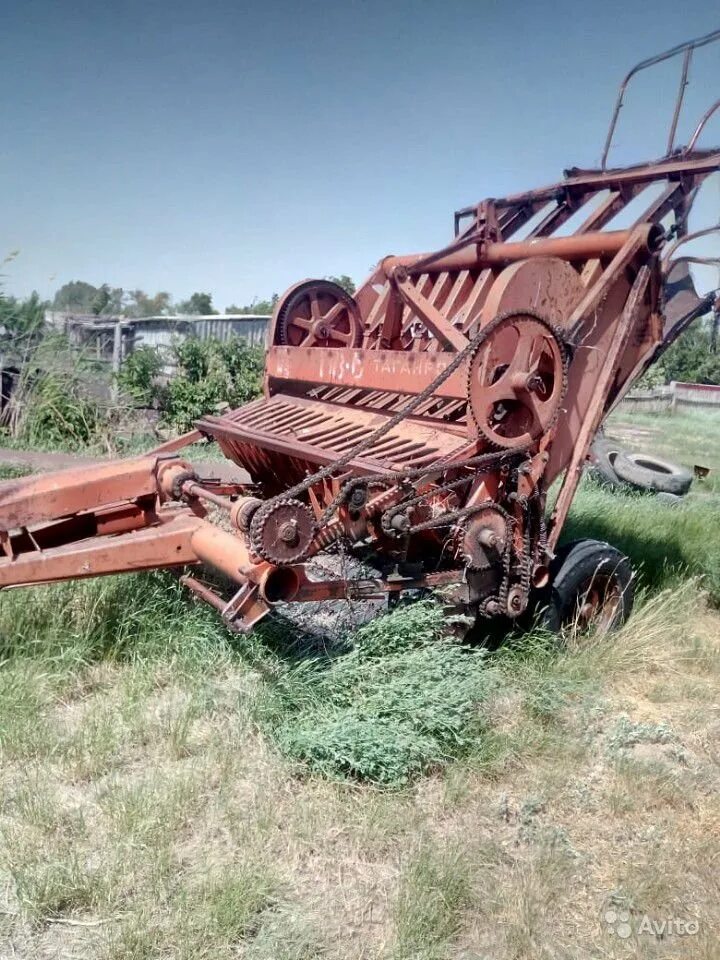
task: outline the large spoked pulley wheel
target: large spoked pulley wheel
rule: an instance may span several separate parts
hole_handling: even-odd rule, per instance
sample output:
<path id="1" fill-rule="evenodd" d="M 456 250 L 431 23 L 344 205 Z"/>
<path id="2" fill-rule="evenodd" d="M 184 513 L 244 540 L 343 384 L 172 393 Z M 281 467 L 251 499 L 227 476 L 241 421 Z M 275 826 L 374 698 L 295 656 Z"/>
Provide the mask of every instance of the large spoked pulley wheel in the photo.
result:
<path id="1" fill-rule="evenodd" d="M 509 449 L 522 449 L 539 439 L 553 426 L 566 390 L 568 360 L 565 348 L 551 324 L 532 312 L 514 312 L 499 316 L 487 326 L 485 337 L 470 360 L 468 375 L 468 392 L 469 410 L 480 434 L 497 447 Z"/>
<path id="2" fill-rule="evenodd" d="M 362 344 L 363 326 L 357 303 L 342 287 L 330 281 L 320 280 L 310 280 L 299 284 L 289 291 L 279 306 L 274 339 L 276 344 L 290 346 L 344 348 L 358 347 Z"/>

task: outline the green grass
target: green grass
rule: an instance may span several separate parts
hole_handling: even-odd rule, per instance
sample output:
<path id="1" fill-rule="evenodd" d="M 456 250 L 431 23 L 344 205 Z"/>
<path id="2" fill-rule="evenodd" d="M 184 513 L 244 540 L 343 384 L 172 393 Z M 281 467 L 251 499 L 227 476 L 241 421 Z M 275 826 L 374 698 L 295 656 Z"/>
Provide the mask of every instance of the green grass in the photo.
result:
<path id="1" fill-rule="evenodd" d="M 16 479 L 28 475 L 32 472 L 31 468 L 24 465 L 7 463 L 0 463 L 0 480 Z"/>
<path id="2" fill-rule="evenodd" d="M 81 581 L 25 590 L 9 591 L 0 595 L 0 660 L 37 659 L 60 670 L 106 658 L 125 661 L 140 661 L 157 658 L 176 663 L 182 668 L 191 669 L 215 662 L 227 654 L 229 635 L 209 609 L 188 601 L 187 595 L 176 579 L 163 572 Z"/>
<path id="3" fill-rule="evenodd" d="M 604 905 L 621 897 L 640 913 L 699 916 L 704 926 L 689 956 L 719 955 L 720 891 L 717 878 L 720 765 L 714 748 L 720 669 L 718 612 L 706 605 L 706 590 L 717 596 L 713 571 L 718 542 L 714 493 L 698 489 L 681 510 L 668 510 L 648 498 L 624 497 L 584 484 L 573 507 L 568 536 L 604 536 L 642 564 L 636 612 L 611 639 L 566 634 L 565 645 L 534 631 L 491 654 L 446 638 L 440 609 L 429 602 L 405 606 L 350 635 L 319 642 L 280 618 L 243 638 L 227 634 L 214 612 L 190 600 L 170 575 L 150 574 L 0 593 L 0 943 L 12 943 L 18 956 L 87 956 L 105 960 L 314 960 L 423 960 L 475 956 L 496 960 L 528 960 L 556 956 L 617 956 L 618 943 L 599 923 Z M 638 945 L 638 957 L 657 957 L 655 942 Z"/>
<path id="4" fill-rule="evenodd" d="M 473 877 L 472 862 L 461 846 L 442 847 L 426 840 L 403 867 L 395 907 L 395 942 L 392 956 L 398 960 L 432 960 L 446 956 L 449 943 L 460 930 L 464 911 L 470 906 Z"/>
<path id="5" fill-rule="evenodd" d="M 342 776 L 396 786 L 462 755 L 479 737 L 483 724 L 481 705 L 493 688 L 494 678 L 482 650 L 466 648 L 446 638 L 441 608 L 431 603 L 418 603 L 398 609 L 359 629 L 348 641 L 348 649 L 326 654 L 279 671 L 260 700 L 256 716 L 287 757 L 305 762 L 312 770 L 334 778 Z"/>
<path id="6" fill-rule="evenodd" d="M 612 492 L 585 478 L 576 496 L 563 532 L 563 541 L 589 537 L 607 541 L 626 553 L 639 575 L 641 582 L 654 589 L 660 589 L 690 575 L 700 575 L 715 603 L 720 604 L 720 495 L 688 495 L 687 502 L 676 508 L 669 508 L 651 496 L 618 491 Z"/>

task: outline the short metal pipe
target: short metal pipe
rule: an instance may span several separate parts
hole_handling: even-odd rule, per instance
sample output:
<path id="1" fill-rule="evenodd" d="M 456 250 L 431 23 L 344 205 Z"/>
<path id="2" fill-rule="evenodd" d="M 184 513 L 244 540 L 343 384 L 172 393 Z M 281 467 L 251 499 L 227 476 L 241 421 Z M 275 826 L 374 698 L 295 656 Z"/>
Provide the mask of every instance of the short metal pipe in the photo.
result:
<path id="1" fill-rule="evenodd" d="M 183 485 L 183 490 L 188 496 L 195 497 L 214 504 L 227 512 L 232 509 L 232 501 L 228 498 L 219 494 L 209 491 L 194 481 L 189 481 Z"/>
<path id="2" fill-rule="evenodd" d="M 258 564 L 252 562 L 247 547 L 239 538 L 205 521 L 199 521 L 197 527 L 191 537 L 191 546 L 198 558 L 235 581 L 241 583 L 249 579 L 255 582 L 259 582 L 268 565 L 264 563 Z"/>
<path id="3" fill-rule="evenodd" d="M 271 604 L 290 600 L 298 591 L 299 577 L 292 567 L 276 567 L 266 562 L 254 563 L 245 544 L 237 537 L 205 521 L 200 521 L 192 535 L 190 544 L 200 560 L 241 584 L 249 580 L 259 585 L 261 597 Z"/>
<path id="4" fill-rule="evenodd" d="M 212 606 L 221 613 L 225 610 L 226 603 L 219 595 L 195 578 L 188 574 L 184 574 L 179 578 L 181 583 L 190 590 L 203 601 Z"/>

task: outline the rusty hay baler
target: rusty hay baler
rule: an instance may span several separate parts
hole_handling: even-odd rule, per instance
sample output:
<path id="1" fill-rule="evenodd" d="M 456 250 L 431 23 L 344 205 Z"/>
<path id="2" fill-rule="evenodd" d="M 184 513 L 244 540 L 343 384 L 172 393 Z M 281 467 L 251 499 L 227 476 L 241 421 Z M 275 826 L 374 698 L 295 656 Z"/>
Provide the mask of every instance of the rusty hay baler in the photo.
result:
<path id="1" fill-rule="evenodd" d="M 279 602 L 398 596 L 402 591 L 444 586 L 447 601 L 472 617 L 519 617 L 541 597 L 553 626 L 570 614 L 612 625 L 631 607 L 627 560 L 608 545 L 586 540 L 560 552 L 557 545 L 594 433 L 627 389 L 694 318 L 718 307 L 717 291 L 698 295 L 688 265 L 699 258 L 677 254 L 689 239 L 688 216 L 701 183 L 720 168 L 720 150 L 698 149 L 698 139 L 720 100 L 704 116 L 686 147 L 675 148 L 675 134 L 693 49 L 720 38 L 718 31 L 634 67 L 621 87 L 600 169 L 569 169 L 560 183 L 500 199 L 488 199 L 455 213 L 455 238 L 441 251 L 384 257 L 353 297 L 327 280 L 305 280 L 290 288 L 278 303 L 270 328 L 263 396 L 234 411 L 200 419 L 194 432 L 138 458 L 7 482 L 0 486 L 0 588 L 158 568 L 171 568 L 234 629 L 248 630 Z M 625 88 L 634 72 L 675 55 L 683 58 L 681 83 L 665 156 L 654 162 L 610 170 L 606 162 Z M 183 444 L 202 437 L 211 438 L 253 481 L 222 484 L 205 479 L 178 453 Z M 366 560 L 378 571 L 376 577 L 320 579 L 307 573 L 313 557 L 337 549 Z M 546 515 L 547 489 L 563 475 L 552 513 Z"/>

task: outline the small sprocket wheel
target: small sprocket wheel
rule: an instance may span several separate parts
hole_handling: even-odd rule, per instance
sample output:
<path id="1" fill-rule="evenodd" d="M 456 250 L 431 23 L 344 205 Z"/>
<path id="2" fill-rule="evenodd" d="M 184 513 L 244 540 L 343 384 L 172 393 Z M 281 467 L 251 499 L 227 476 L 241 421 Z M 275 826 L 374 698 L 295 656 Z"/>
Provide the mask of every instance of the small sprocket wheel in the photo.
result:
<path id="1" fill-rule="evenodd" d="M 270 563 L 281 566 L 298 562 L 306 556 L 316 533 L 316 525 L 315 518 L 310 508 L 301 502 L 290 498 L 284 498 L 271 501 L 256 510 L 250 523 L 250 544 L 256 554 Z"/>
<path id="2" fill-rule="evenodd" d="M 501 315 L 489 324 L 485 331 L 485 337 L 471 357 L 468 368 L 468 400 L 470 412 L 480 434 L 497 447 L 508 449 L 524 449 L 544 435 L 554 424 L 566 391 L 568 358 L 564 345 L 550 323 L 529 310 Z"/>
<path id="3" fill-rule="evenodd" d="M 275 342 L 281 345 L 309 347 L 352 348 L 361 346 L 363 334 L 363 324 L 356 301 L 338 284 L 324 280 L 307 280 L 291 289 L 279 306 L 275 331 Z"/>
<path id="4" fill-rule="evenodd" d="M 467 567 L 472 571 L 486 570 L 502 559 L 509 539 L 509 528 L 507 519 L 501 510 L 493 507 L 487 507 L 473 516 L 464 528 L 461 546 L 461 553 Z"/>

